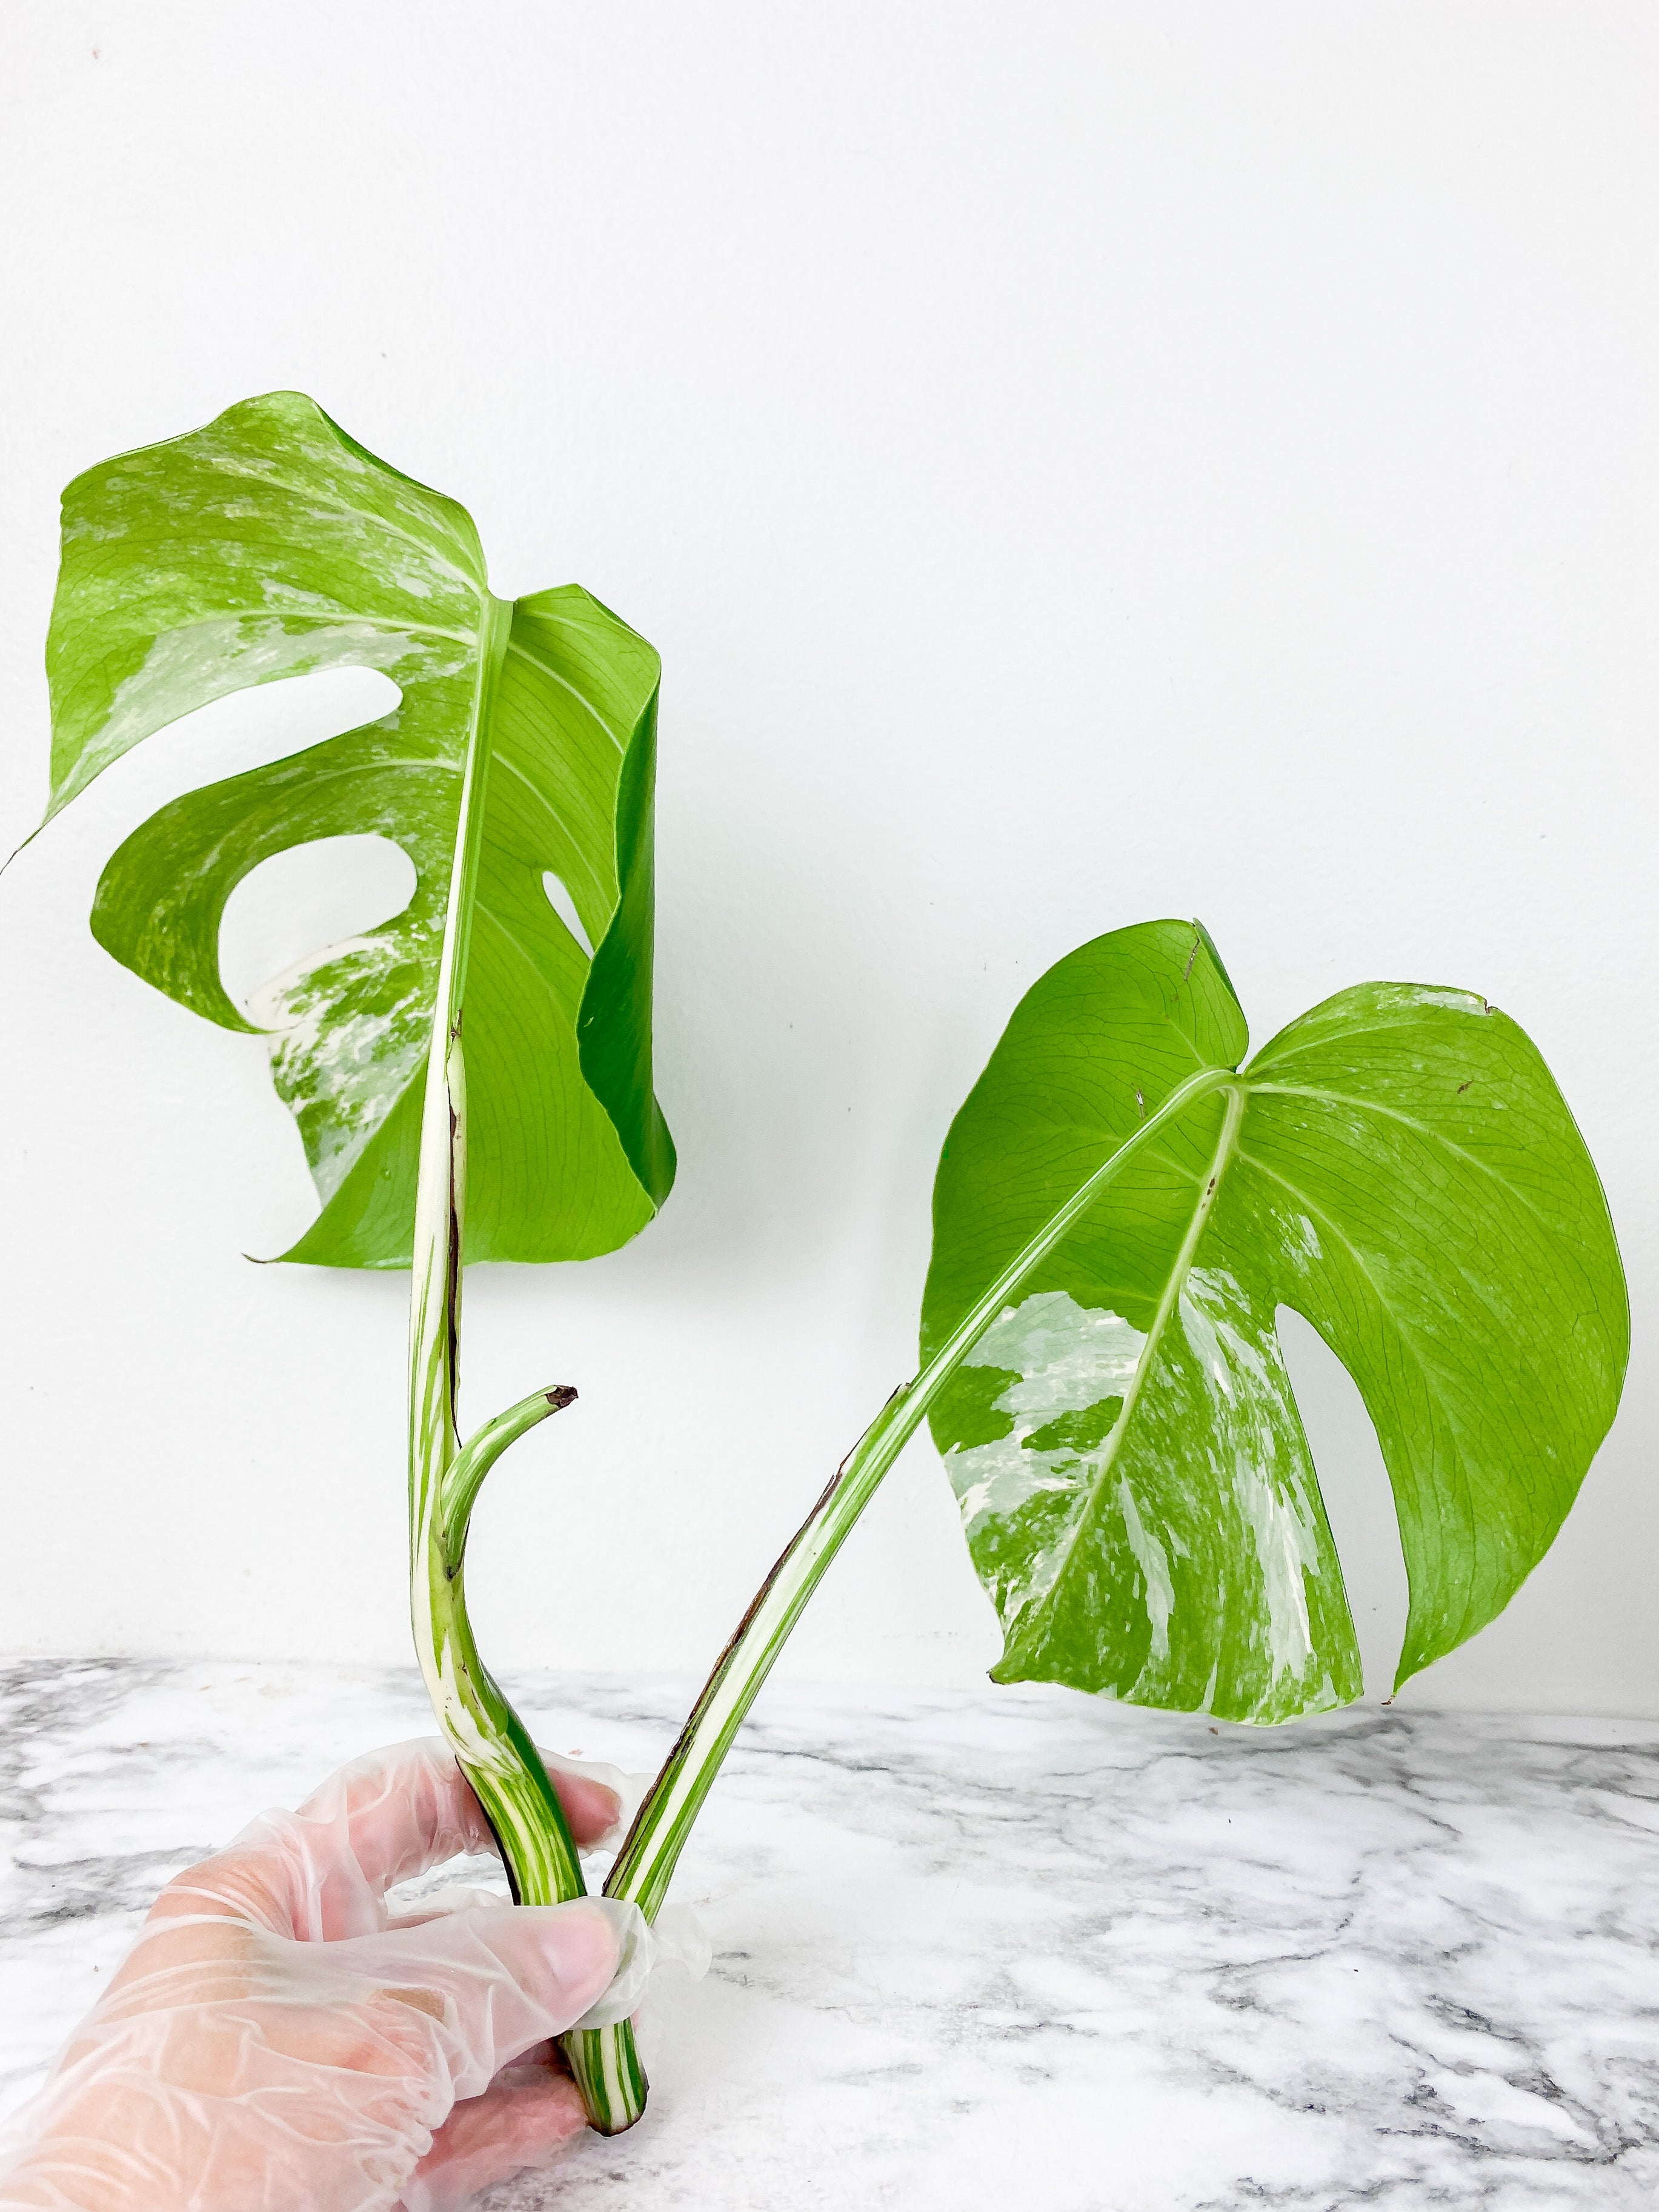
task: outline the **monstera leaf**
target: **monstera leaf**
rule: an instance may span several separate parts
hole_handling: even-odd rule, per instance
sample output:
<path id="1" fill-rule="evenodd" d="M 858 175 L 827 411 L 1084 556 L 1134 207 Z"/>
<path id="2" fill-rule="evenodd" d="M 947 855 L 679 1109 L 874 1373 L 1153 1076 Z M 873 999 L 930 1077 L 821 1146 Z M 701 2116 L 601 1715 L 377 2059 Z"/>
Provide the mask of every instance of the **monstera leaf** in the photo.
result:
<path id="1" fill-rule="evenodd" d="M 295 844 L 349 833 L 376 832 L 403 847 L 416 871 L 414 897 L 395 919 L 305 963 L 265 994 L 274 1083 L 298 1122 L 323 1210 L 287 1258 L 354 1267 L 409 1265 L 425 1075 L 444 931 L 457 896 L 466 902 L 467 1259 L 570 1259 L 614 1249 L 650 1220 L 672 1183 L 673 1150 L 651 1088 L 652 815 L 658 660 L 648 645 L 577 586 L 506 604 L 491 596 L 477 532 L 463 508 L 376 459 L 301 394 L 276 393 L 233 407 L 204 429 L 105 462 L 64 493 L 63 563 L 47 653 L 54 716 L 52 813 L 123 753 L 177 717 L 238 689 L 327 668 L 370 666 L 398 684 L 399 703 L 381 718 L 271 765 L 194 792 L 160 811 L 119 848 L 99 884 L 92 927 L 114 957 L 172 998 L 232 1030 L 251 1030 L 219 977 L 218 928 L 228 894 L 258 862 Z M 470 756 L 483 801 L 482 838 L 462 870 L 456 828 Z M 587 943 L 554 909 L 544 878 L 563 885 Z"/>
<path id="2" fill-rule="evenodd" d="M 1462 990 L 1376 983 L 1343 992 L 1291 1024 L 1248 1063 L 1245 1020 L 1212 947 L 1196 925 L 1165 921 L 1105 935 L 1060 962 L 1028 994 L 950 1131 L 934 1191 L 935 1245 L 923 1304 L 923 1358 L 935 1354 L 1020 1252 L 1041 1241 L 1094 1176 L 1101 1187 L 1022 1279 L 933 1401 L 929 1418 L 957 1492 L 975 1565 L 1000 1610 L 1006 1641 L 996 1680 L 1048 1680 L 1139 1703 L 1264 1723 L 1344 1703 L 1360 1693 L 1358 1654 L 1338 1560 L 1275 1330 L 1279 1305 L 1304 1314 L 1353 1374 L 1377 1431 L 1394 1492 L 1412 1596 L 1400 1682 L 1493 1619 L 1551 1543 L 1615 1410 L 1629 1344 L 1625 1284 L 1601 1187 L 1569 1111 L 1535 1048 L 1510 1018 Z"/>

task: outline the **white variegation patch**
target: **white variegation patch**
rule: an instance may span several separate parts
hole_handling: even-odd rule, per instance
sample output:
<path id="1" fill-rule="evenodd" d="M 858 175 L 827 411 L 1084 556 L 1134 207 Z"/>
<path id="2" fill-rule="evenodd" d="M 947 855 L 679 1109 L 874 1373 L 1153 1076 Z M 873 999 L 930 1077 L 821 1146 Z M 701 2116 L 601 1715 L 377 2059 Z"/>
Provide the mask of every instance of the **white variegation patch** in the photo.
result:
<path id="1" fill-rule="evenodd" d="M 1381 1011 L 1413 1011 L 1424 1007 L 1439 1007 L 1482 1017 L 1489 1012 L 1488 1002 L 1479 994 L 1455 988 L 1404 984 L 1383 984 L 1372 987 L 1370 994 L 1375 1009 Z"/>
<path id="2" fill-rule="evenodd" d="M 1113 1310 L 1081 1308 L 1066 1291 L 1040 1292 L 1008 1309 L 992 1323 L 962 1364 L 1010 1370 L 1020 1376 L 995 1402 L 1025 1424 L 1024 1434 L 1066 1413 L 1083 1412 L 1106 1398 L 1124 1394 L 1146 1341 L 1145 1334 Z"/>
<path id="3" fill-rule="evenodd" d="M 1142 1601 L 1152 1628 L 1147 1663 L 1156 1666 L 1167 1662 L 1170 1653 L 1169 1624 L 1176 1600 L 1169 1554 L 1159 1537 L 1144 1525 L 1133 1492 L 1127 1479 L 1120 1478 L 1115 1492 L 1129 1548 L 1141 1572 L 1143 1582 Z"/>
<path id="4" fill-rule="evenodd" d="M 446 1634 L 434 1660 L 433 1655 L 434 1633 L 429 1596 L 417 1575 L 415 1588 L 422 1602 L 416 1621 L 417 1644 L 428 1690 L 450 1750 L 476 1772 L 501 1783 L 511 1783 L 519 1765 L 510 1745 L 498 1734 L 486 1733 L 473 1709 L 474 1692 L 470 1683 L 464 1688 L 457 1678 L 453 1641 Z"/>
<path id="5" fill-rule="evenodd" d="M 1324 1255 L 1315 1224 L 1306 1213 L 1293 1215 L 1281 1215 L 1279 1223 L 1285 1257 L 1304 1271 L 1322 1259 Z"/>
<path id="6" fill-rule="evenodd" d="M 1206 1449 L 1218 1496 L 1231 1496 L 1251 1534 L 1261 1577 L 1267 1660 L 1275 1678 L 1286 1673 L 1301 1677 L 1314 1653 L 1304 1577 L 1320 1571 L 1319 1531 L 1303 1486 L 1307 1460 L 1286 1376 L 1276 1351 L 1263 1346 L 1246 1293 L 1227 1270 L 1194 1267 L 1182 1287 L 1177 1308 L 1182 1330 L 1211 1401 L 1212 1425 Z"/>
<path id="7" fill-rule="evenodd" d="M 971 1536 L 988 1516 L 1009 1516 L 1042 1494 L 1071 1492 L 1084 1498 L 1098 1464 L 1099 1452 L 1080 1454 L 1077 1447 L 1032 1448 L 1027 1440 L 1053 1420 L 1068 1413 L 1082 1413 L 1127 1391 L 1147 1341 L 1144 1334 L 1115 1311 L 1082 1308 L 1066 1291 L 1039 1292 L 1006 1310 L 988 1328 L 963 1364 L 1011 1370 L 1016 1376 L 994 1402 L 1013 1423 L 1008 1436 L 951 1452 L 945 1459 L 965 1528 Z M 1048 1588 L 1065 1549 L 1064 1529 L 1056 1529 L 1054 1540 L 1027 1552 L 1018 1585 L 1004 1588 L 1005 1609 L 1028 1605 Z"/>
<path id="8" fill-rule="evenodd" d="M 272 1033 L 270 1048 L 273 1083 L 296 1117 L 319 1105 L 327 1110 L 307 1122 L 313 1176 L 324 1202 L 332 1196 L 424 1062 L 429 1047 L 432 978 L 436 968 L 439 933 L 435 929 L 424 958 L 416 964 L 409 937 L 380 933 L 338 944 L 303 961 L 263 988 L 249 1002 L 250 1017 Z M 410 988 L 391 1006 L 374 1006 L 379 980 L 400 968 L 410 970 Z M 341 991 L 342 968 L 350 973 L 349 994 Z M 352 999 L 369 1000 L 372 1006 L 352 1009 Z"/>

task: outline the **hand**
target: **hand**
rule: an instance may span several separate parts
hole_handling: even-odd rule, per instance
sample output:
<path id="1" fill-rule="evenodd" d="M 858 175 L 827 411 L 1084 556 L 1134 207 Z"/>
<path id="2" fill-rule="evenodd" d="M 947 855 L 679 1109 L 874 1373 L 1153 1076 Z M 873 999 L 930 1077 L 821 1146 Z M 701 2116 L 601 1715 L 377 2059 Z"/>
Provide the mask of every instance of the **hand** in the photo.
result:
<path id="1" fill-rule="evenodd" d="M 0 2212 L 445 2212 L 499 2179 L 550 2159 L 585 2124 L 574 2085 L 547 2064 L 547 2041 L 578 2020 L 608 1986 L 618 1962 L 618 1928 L 602 1905 L 582 1901 L 544 1909 L 493 1905 L 391 1918 L 384 1891 L 459 1854 L 494 1851 L 487 1825 L 453 1757 L 435 1739 L 370 1755 L 340 1771 L 299 1811 L 265 1814 L 226 1849 L 169 1882 L 110 1987 L 70 2041 L 29 2121 L 26 2148 L 0 2181 Z M 600 1783 L 561 1771 L 555 1779 L 578 1844 L 596 1843 L 617 1820 L 618 1799 Z"/>

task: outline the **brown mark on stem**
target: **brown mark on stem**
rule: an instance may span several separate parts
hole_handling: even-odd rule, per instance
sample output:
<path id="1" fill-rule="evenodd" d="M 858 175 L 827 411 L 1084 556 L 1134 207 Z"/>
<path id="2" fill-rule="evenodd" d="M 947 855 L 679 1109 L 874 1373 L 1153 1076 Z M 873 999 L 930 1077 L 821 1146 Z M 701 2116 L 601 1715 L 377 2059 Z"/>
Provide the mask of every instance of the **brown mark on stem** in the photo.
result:
<path id="1" fill-rule="evenodd" d="M 878 1415 L 846 1454 L 811 1509 L 781 1553 L 714 1662 L 702 1691 L 651 1790 L 647 1791 L 611 1870 L 623 1866 L 635 1833 L 653 1808 L 656 1790 L 682 1747 L 691 1739 L 702 1714 L 715 1695 L 728 1664 L 787 1565 L 831 1499 L 849 1464 L 883 1417 Z M 908 1393 L 908 1382 L 897 1385 L 883 1407 L 883 1414 Z"/>

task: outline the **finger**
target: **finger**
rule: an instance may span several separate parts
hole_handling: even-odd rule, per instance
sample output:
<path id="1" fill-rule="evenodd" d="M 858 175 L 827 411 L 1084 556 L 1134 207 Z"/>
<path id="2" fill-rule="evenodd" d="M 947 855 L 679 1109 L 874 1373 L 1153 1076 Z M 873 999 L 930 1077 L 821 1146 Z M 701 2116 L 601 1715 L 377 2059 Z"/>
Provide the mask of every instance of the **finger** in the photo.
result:
<path id="1" fill-rule="evenodd" d="M 581 1764 L 543 1749 L 540 1754 L 569 1821 L 574 1842 L 585 1849 L 611 1839 L 611 1832 L 618 1826 L 624 1802 L 621 1791 L 599 1777 L 601 1773 L 623 1778 L 616 1768 L 605 1767 L 597 1772 L 585 1770 Z"/>
<path id="2" fill-rule="evenodd" d="M 246 1919 L 280 1935 L 302 1942 L 337 1941 L 374 1933 L 386 1923 L 381 1900 L 386 1888 L 464 1854 L 495 1854 L 495 1842 L 471 1789 L 446 1744 L 437 1738 L 417 1740 L 366 1755 L 338 1771 L 295 1813 L 276 1811 L 259 1816 L 224 1850 L 173 1879 L 154 1907 L 154 1917 L 209 1914 Z M 620 1809 L 615 1793 L 592 1777 L 560 1775 L 555 1781 L 579 1844 L 594 1841 L 615 1824 Z"/>
<path id="3" fill-rule="evenodd" d="M 458 2103 L 448 2121 L 435 2133 L 430 2150 L 404 2192 L 404 2212 L 453 2212 L 482 2191 L 525 2169 L 550 2166 L 586 2126 L 586 2115 L 580 2095 L 569 2076 L 543 2063 L 505 2069 L 481 2095 Z"/>
<path id="4" fill-rule="evenodd" d="M 300 1820 L 333 1826 L 374 1894 L 463 1854 L 495 1852 L 495 1841 L 477 1801 L 447 1747 L 436 1737 L 410 1741 L 366 1755 L 339 1771 L 300 1808 Z"/>
<path id="5" fill-rule="evenodd" d="M 248 1920 L 272 1932 L 299 1942 L 336 1941 L 374 1933 L 386 1924 L 381 1900 L 386 1887 L 465 1852 L 494 1852 L 495 1844 L 476 1799 L 443 1742 L 430 1738 L 368 1754 L 337 1772 L 295 1813 L 278 1809 L 259 1815 L 222 1850 L 173 1879 L 153 1907 L 151 1919 L 210 1915 Z"/>
<path id="6" fill-rule="evenodd" d="M 477 2097 L 500 2070 L 535 2044 L 561 2033 L 585 2014 L 611 1982 L 621 1949 L 617 1923 L 600 1903 L 581 1900 L 554 1907 L 477 1907 L 443 1916 L 420 1927 L 392 1930 L 332 1945 L 330 1957 L 341 1966 L 376 1983 L 386 1996 L 433 2018 L 435 2047 L 448 2071 L 450 2090 L 455 2099 Z"/>
<path id="7" fill-rule="evenodd" d="M 367 1756 L 343 1770 L 301 1808 L 301 1818 L 343 1819 L 351 1852 L 375 1894 L 463 1853 L 495 1853 L 495 1841 L 462 1771 L 441 1739 L 416 1740 Z M 578 1844 L 592 1843 L 615 1824 L 621 1806 L 615 1792 L 593 1778 L 560 1772 L 551 1778 Z"/>

